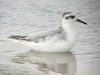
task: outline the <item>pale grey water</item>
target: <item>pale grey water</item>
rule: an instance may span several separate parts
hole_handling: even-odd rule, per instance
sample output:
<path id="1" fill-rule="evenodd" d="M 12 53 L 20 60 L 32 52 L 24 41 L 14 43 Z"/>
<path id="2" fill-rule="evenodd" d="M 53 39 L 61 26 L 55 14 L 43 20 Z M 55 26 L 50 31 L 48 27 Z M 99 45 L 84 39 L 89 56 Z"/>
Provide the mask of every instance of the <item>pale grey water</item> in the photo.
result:
<path id="1" fill-rule="evenodd" d="M 76 71 L 75 75 L 100 75 L 100 63 L 99 65 L 100 59 L 100 20 L 100 0 L 76 0 L 78 1 L 72 0 L 22 0 L 20 1 L 16 0 L 10 1 L 12 0 L 0 0 L 0 60 L 2 59 L 6 60 L 5 58 L 10 55 L 10 54 L 19 50 L 23 51 L 23 50 L 27 49 L 31 49 L 22 45 L 6 41 L 6 40 L 2 38 L 5 37 L 15 34 L 13 35 L 25 35 L 38 36 L 44 35 L 51 34 L 57 31 L 58 26 L 61 25 L 61 16 L 64 11 L 71 11 L 75 12 L 76 15 L 87 22 L 88 22 L 88 25 L 86 26 L 78 24 L 76 27 L 76 28 L 79 33 L 75 47 L 70 51 L 75 55 L 77 62 Z M 75 63 L 76 62 L 72 63 L 75 64 Z M 32 75 L 31 73 L 30 75 Z"/>
<path id="2" fill-rule="evenodd" d="M 71 53 L 69 52 L 65 53 L 67 52 L 61 53 L 50 53 L 40 52 L 30 51 L 27 53 L 21 54 L 17 56 L 17 57 L 12 59 L 12 62 L 16 63 L 23 64 L 27 62 L 38 66 L 37 68 L 36 66 L 36 69 L 43 72 L 44 74 L 49 75 L 50 71 L 52 72 L 59 73 L 58 75 L 60 74 L 63 75 L 74 75 L 76 71 L 76 59 L 74 55 Z M 56 75 L 55 73 L 54 75 Z"/>

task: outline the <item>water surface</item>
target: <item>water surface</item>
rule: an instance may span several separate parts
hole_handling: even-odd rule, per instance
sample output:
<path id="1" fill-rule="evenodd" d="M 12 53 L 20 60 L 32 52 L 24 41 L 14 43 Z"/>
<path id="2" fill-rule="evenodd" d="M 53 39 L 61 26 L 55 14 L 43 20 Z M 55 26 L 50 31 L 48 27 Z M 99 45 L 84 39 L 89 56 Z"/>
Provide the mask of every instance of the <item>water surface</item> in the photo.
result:
<path id="1" fill-rule="evenodd" d="M 78 1 L 70 0 L 27 0 L 20 0 L 22 1 L 14 0 L 13 1 L 7 0 L 0 0 L 0 59 L 4 65 L 3 67 L 2 69 L 7 70 L 7 66 L 5 67 L 4 68 L 5 65 L 9 65 L 11 61 L 12 65 L 11 64 L 10 66 L 17 66 L 16 68 L 26 71 L 28 71 L 26 74 L 28 75 L 32 75 L 33 73 L 29 72 L 34 70 L 28 69 L 27 68 L 31 66 L 25 66 L 26 64 L 23 66 L 27 67 L 25 68 L 24 70 L 21 64 L 21 63 L 24 63 L 23 61 L 32 63 L 30 64 L 32 64 L 36 62 L 40 63 L 39 58 L 39 60 L 31 59 L 32 56 L 32 58 L 35 57 L 36 59 L 39 54 L 37 52 L 37 55 L 33 55 L 36 53 L 32 52 L 34 54 L 29 53 L 29 56 L 23 58 L 23 60 L 22 59 L 23 55 L 23 52 L 24 54 L 27 49 L 28 53 L 31 49 L 22 45 L 15 43 L 7 41 L 3 38 L 12 35 L 23 35 L 38 36 L 50 34 L 55 33 L 60 25 L 61 25 L 61 20 L 62 16 L 61 16 L 64 11 L 74 11 L 77 16 L 85 21 L 87 21 L 88 25 L 87 26 L 77 23 L 76 29 L 79 33 L 77 38 L 76 43 L 74 47 L 71 51 L 72 53 L 67 55 L 69 56 L 74 56 L 72 54 L 76 55 L 75 56 L 77 61 L 77 66 L 75 71 L 76 71 L 75 75 L 100 75 L 100 63 L 99 65 L 100 59 L 100 20 L 100 0 L 76 0 Z M 50 63 L 41 61 L 43 63 L 42 65 L 40 64 L 40 68 L 44 69 L 45 66 L 49 66 L 45 68 L 48 70 L 56 71 L 58 75 L 58 71 L 63 71 L 58 67 L 63 66 L 64 66 L 66 67 L 65 68 L 69 68 L 67 64 L 72 64 L 70 63 L 72 62 L 68 63 L 67 62 L 67 56 L 66 54 L 66 62 L 64 61 L 66 64 L 59 64 L 59 66 L 54 64 L 51 66 L 51 60 L 46 60 L 48 59 L 43 57 L 51 57 L 50 55 L 46 54 L 43 53 L 43 56 L 42 56 L 45 60 L 50 62 Z M 22 57 L 18 59 L 16 59 L 14 58 L 20 54 L 22 54 Z M 55 69 L 56 68 L 51 68 L 56 66 L 58 66 L 57 72 Z M 56 56 L 56 54 L 52 54 L 56 60 Z M 63 55 L 61 53 L 61 57 L 64 57 Z M 64 71 L 69 72 L 65 70 L 64 68 L 64 67 L 63 67 Z M 16 65 L 19 63 L 21 65 Z M 4 75 L 7 74 L 3 72 Z M 21 73 L 18 75 L 22 75 Z M 54 61 L 53 57 L 52 60 Z M 72 63 L 75 64 L 76 62 Z M 38 75 L 37 72 L 35 73 Z M 52 74 L 54 75 L 53 71 Z M 59 54 L 57 55 L 58 57 L 59 55 Z M 19 61 L 21 60 L 23 62 Z M 27 56 L 27 51 L 26 54 Z M 12 60 L 13 57 L 13 62 Z M 75 60 L 74 58 L 73 61 Z M 75 68 L 74 66 L 73 69 Z"/>

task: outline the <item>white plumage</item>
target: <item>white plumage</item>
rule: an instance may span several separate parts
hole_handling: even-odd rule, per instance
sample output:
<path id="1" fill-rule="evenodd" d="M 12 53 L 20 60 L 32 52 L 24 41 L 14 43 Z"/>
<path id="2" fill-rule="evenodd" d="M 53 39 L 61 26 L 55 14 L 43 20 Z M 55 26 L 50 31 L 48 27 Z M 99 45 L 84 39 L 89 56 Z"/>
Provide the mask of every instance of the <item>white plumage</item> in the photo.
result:
<path id="1" fill-rule="evenodd" d="M 46 36 L 34 38 L 27 36 L 13 36 L 9 37 L 9 40 L 22 44 L 30 47 L 35 50 L 39 51 L 50 52 L 66 52 L 71 50 L 71 48 L 73 48 L 76 36 L 76 33 L 73 27 L 75 21 L 76 23 L 76 21 L 86 24 L 88 23 L 85 23 L 85 22 L 81 20 L 76 18 L 72 13 L 68 12 L 67 12 L 63 14 L 62 20 L 62 24 L 60 30 L 59 30 L 60 32 L 52 36 Z"/>

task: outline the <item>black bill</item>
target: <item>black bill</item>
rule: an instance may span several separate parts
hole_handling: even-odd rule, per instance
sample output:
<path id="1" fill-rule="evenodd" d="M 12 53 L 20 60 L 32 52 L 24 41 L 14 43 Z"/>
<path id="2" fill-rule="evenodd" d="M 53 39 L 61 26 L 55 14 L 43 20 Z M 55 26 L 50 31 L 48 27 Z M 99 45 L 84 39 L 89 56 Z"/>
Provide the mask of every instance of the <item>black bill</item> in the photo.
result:
<path id="1" fill-rule="evenodd" d="M 87 25 L 87 23 L 79 19 L 76 20 L 76 21 Z"/>

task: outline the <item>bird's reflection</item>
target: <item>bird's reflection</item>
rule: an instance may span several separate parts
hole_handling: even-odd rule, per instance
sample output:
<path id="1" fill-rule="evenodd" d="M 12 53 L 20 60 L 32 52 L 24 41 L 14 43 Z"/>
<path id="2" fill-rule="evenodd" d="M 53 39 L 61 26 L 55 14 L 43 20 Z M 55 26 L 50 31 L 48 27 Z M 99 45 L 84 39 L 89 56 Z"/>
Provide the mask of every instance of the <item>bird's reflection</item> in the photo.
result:
<path id="1" fill-rule="evenodd" d="M 27 53 L 21 54 L 16 57 L 13 59 L 12 58 L 12 62 L 18 63 L 19 64 L 23 64 L 27 62 L 33 65 L 35 65 L 38 67 L 34 67 L 39 71 L 42 71 L 43 72 L 47 75 L 49 75 L 50 72 L 59 73 L 57 74 L 64 75 L 74 75 L 74 74 L 76 70 L 76 60 L 74 55 L 70 52 L 54 53 L 41 52 L 37 51 L 39 52 L 35 51 L 32 50 Z"/>

